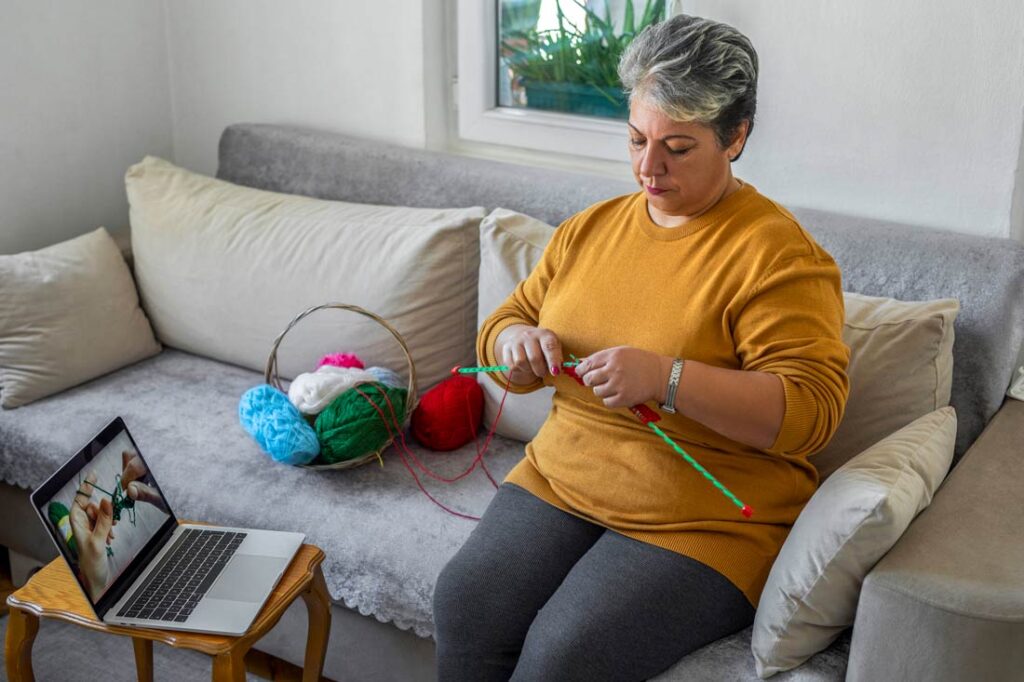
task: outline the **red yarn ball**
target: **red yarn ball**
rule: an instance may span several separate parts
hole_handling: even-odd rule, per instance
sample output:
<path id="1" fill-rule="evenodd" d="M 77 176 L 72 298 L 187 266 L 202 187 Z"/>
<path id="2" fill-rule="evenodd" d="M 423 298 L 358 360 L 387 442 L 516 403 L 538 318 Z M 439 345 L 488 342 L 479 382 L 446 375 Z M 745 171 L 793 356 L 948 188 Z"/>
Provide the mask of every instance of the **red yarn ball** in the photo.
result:
<path id="1" fill-rule="evenodd" d="M 457 449 L 473 440 L 481 424 L 484 400 L 482 391 L 475 378 L 461 375 L 448 378 L 424 394 L 413 413 L 411 423 L 412 433 L 423 446 L 433 450 L 445 451 Z"/>

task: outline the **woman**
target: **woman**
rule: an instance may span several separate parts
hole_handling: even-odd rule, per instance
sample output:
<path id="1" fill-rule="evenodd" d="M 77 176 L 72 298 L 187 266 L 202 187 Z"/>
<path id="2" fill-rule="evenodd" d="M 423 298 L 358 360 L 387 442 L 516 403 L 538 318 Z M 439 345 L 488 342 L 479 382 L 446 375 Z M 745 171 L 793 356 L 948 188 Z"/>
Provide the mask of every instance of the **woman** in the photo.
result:
<path id="1" fill-rule="evenodd" d="M 750 625 L 769 570 L 797 515 L 816 489 L 818 477 L 808 457 L 826 445 L 841 419 L 848 393 L 848 349 L 841 340 L 843 305 L 840 273 L 835 263 L 787 211 L 732 175 L 730 164 L 741 155 L 754 120 L 758 57 L 749 41 L 729 25 L 680 15 L 646 30 L 629 46 L 618 69 L 630 96 L 629 141 L 633 172 L 642 191 L 597 204 L 568 219 L 556 231 L 536 268 L 482 325 L 477 347 L 482 364 L 508 364 L 512 392 L 525 393 L 550 384 L 556 389 L 550 414 L 520 463 L 509 473 L 472 535 L 440 575 L 433 600 L 440 680 L 640 680 L 660 673 L 689 652 Z M 750 519 L 625 408 L 642 403 L 659 409 L 660 427 L 755 512 Z M 569 353 L 579 356 L 578 383 L 558 369 Z"/>

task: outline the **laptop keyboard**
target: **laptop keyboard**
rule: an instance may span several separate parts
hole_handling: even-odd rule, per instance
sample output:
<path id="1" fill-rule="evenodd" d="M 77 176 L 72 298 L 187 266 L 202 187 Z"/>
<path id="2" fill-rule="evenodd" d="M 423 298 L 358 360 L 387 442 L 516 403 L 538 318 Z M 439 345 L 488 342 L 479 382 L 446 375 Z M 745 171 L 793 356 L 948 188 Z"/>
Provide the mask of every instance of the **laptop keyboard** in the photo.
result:
<path id="1" fill-rule="evenodd" d="M 140 587 L 136 590 L 127 604 L 118 611 L 117 615 L 122 617 L 157 620 L 168 622 L 185 622 L 202 597 L 211 586 L 244 539 L 247 534 L 224 531 L 211 531 L 191 528 L 185 530 Z"/>

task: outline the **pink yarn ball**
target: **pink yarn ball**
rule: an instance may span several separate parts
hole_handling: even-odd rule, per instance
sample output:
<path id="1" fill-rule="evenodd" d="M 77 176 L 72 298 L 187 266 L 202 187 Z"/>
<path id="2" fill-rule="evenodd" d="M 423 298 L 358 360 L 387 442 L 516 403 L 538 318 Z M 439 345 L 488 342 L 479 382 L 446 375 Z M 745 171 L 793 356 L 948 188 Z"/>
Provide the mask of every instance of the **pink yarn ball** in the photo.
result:
<path id="1" fill-rule="evenodd" d="M 327 354 L 318 362 L 317 369 L 325 365 L 330 365 L 345 368 L 352 368 L 365 369 L 364 363 L 357 355 L 350 353 Z"/>

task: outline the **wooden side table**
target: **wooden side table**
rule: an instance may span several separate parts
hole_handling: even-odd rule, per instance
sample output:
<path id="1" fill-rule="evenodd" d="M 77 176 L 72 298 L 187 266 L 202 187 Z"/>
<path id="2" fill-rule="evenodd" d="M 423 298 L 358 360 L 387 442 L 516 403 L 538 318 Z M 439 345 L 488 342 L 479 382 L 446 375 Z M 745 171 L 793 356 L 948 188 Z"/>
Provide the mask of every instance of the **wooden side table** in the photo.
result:
<path id="1" fill-rule="evenodd" d="M 21 588 L 7 598 L 10 609 L 5 648 L 7 676 L 11 682 L 31 682 L 34 678 L 31 662 L 32 646 L 39 627 L 39 617 L 55 618 L 103 632 L 132 637 L 138 680 L 146 682 L 153 681 L 152 641 L 159 641 L 178 648 L 194 649 L 213 656 L 212 679 L 216 682 L 245 681 L 244 658 L 250 647 L 272 628 L 289 605 L 300 595 L 305 601 L 309 616 L 308 632 L 302 680 L 306 682 L 319 681 L 322 672 L 331 622 L 330 601 L 321 567 L 325 554 L 315 545 L 303 544 L 248 631 L 239 637 L 166 630 L 108 625 L 98 620 L 63 558 L 59 557 L 38 572 Z"/>

